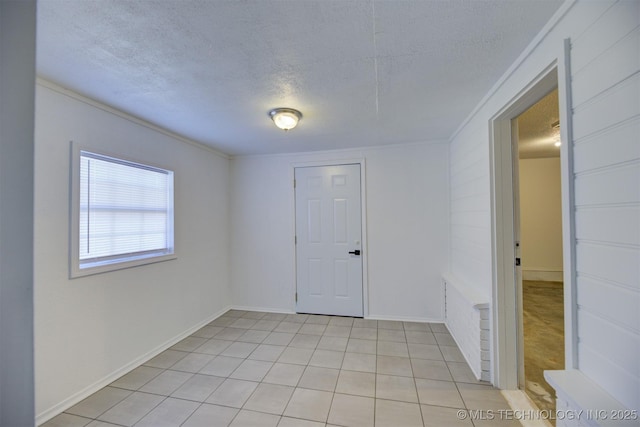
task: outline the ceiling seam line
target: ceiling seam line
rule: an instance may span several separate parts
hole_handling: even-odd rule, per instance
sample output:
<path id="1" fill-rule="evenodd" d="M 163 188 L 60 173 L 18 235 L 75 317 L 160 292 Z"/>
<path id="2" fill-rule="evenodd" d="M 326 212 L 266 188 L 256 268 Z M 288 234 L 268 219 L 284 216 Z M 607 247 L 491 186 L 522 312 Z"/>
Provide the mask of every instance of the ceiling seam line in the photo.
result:
<path id="1" fill-rule="evenodd" d="M 378 71 L 377 54 L 376 31 L 376 25 L 375 4 L 375 0 L 372 0 L 371 3 L 372 7 L 373 41 L 374 55 L 373 59 L 374 63 L 375 89 L 375 101 L 376 115 L 376 119 L 379 118 L 379 84 Z"/>

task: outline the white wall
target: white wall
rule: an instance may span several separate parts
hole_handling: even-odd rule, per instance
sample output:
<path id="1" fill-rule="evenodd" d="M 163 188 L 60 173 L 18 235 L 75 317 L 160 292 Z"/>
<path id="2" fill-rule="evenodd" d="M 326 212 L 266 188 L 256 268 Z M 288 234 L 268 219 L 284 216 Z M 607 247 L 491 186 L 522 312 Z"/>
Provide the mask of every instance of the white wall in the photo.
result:
<path id="1" fill-rule="evenodd" d="M 638 141 L 640 125 L 639 1 L 577 1 L 567 12 L 539 41 L 505 76 L 454 136 L 450 145 L 451 173 L 451 260 L 452 272 L 474 286 L 478 292 L 491 296 L 492 266 L 491 252 L 489 119 L 493 116 L 560 55 L 564 38 L 571 38 L 571 83 L 574 139 L 569 148 L 574 153 L 575 183 L 576 230 L 578 317 L 578 363 L 581 371 L 627 407 L 640 409 L 640 309 L 640 210 L 640 151 Z"/>
<path id="2" fill-rule="evenodd" d="M 35 59 L 36 1 L 8 2 L 1 1 L 0 9 L 0 206 L 0 426 L 33 427 L 34 420 L 33 311 L 33 165 L 34 142 L 33 138 Z"/>
<path id="3" fill-rule="evenodd" d="M 228 210 L 229 160 L 214 152 L 185 142 L 85 102 L 80 98 L 67 96 L 51 85 L 37 85 L 35 139 L 35 323 L 36 413 L 41 421 L 63 409 L 126 371 L 230 306 L 228 249 L 229 245 Z M 69 140 L 80 143 L 88 148 L 172 169 L 175 173 L 175 242 L 178 259 L 170 261 L 70 280 L 68 274 L 69 232 Z"/>
<path id="4" fill-rule="evenodd" d="M 366 204 L 368 276 L 367 288 L 370 317 L 400 319 L 443 320 L 443 292 L 441 274 L 447 267 L 448 198 L 447 191 L 447 145 L 440 143 L 424 143 L 368 149 L 287 155 L 237 157 L 232 160 L 232 243 L 231 248 L 233 301 L 236 306 L 285 311 L 294 311 L 295 276 L 293 163 L 366 159 Z"/>
<path id="5" fill-rule="evenodd" d="M 520 240 L 523 276 L 524 280 L 537 280 L 562 281 L 563 262 L 562 245 L 562 221 L 561 198 L 560 157 L 550 158 L 519 159 L 520 228 L 521 235 Z"/>

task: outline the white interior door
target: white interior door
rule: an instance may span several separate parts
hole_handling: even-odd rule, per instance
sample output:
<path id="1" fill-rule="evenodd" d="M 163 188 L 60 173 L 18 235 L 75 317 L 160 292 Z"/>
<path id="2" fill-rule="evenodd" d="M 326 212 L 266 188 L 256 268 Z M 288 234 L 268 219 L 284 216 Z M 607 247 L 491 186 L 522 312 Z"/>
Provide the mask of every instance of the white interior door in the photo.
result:
<path id="1" fill-rule="evenodd" d="M 362 317 L 363 311 L 361 202 L 360 164 L 295 168 L 296 247 L 297 281 L 297 312 Z"/>

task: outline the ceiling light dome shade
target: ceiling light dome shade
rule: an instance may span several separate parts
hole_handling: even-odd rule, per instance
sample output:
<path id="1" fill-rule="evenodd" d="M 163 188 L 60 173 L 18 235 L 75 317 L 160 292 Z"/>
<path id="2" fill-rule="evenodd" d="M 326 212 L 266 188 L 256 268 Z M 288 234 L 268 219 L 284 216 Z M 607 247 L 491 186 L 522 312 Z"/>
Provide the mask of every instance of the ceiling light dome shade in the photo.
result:
<path id="1" fill-rule="evenodd" d="M 287 131 L 296 127 L 299 121 L 302 117 L 302 113 L 297 110 L 288 108 L 277 108 L 270 111 L 269 114 L 273 121 L 276 126 L 281 129 Z"/>

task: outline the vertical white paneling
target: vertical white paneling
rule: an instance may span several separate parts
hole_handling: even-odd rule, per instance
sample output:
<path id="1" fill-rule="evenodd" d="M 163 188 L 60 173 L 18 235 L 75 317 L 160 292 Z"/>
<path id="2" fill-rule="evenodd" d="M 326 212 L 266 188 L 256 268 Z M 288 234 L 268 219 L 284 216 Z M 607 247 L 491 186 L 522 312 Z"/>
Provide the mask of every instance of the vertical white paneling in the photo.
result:
<path id="1" fill-rule="evenodd" d="M 628 408 L 640 410 L 640 380 L 636 374 L 640 352 L 636 345 L 640 329 L 637 316 L 640 275 L 640 245 L 638 241 L 640 201 L 640 56 L 640 2 L 627 0 L 594 2 L 577 0 L 567 11 L 508 73 L 454 135 L 450 144 L 450 242 L 451 272 L 482 294 L 490 295 L 493 281 L 493 266 L 498 260 L 483 255 L 492 251 L 492 226 L 489 215 L 491 202 L 489 120 L 514 99 L 543 70 L 560 57 L 565 38 L 571 40 L 571 113 L 573 140 L 567 144 L 574 157 L 575 227 L 577 241 L 571 243 L 576 250 L 577 277 L 576 290 L 581 309 L 594 315 L 587 318 L 583 312 L 576 321 L 580 344 L 577 350 L 579 369 L 615 399 Z M 616 328 L 624 333 L 605 334 Z M 635 358 L 618 355 L 622 350 Z M 624 340 L 631 346 L 624 347 Z"/>

